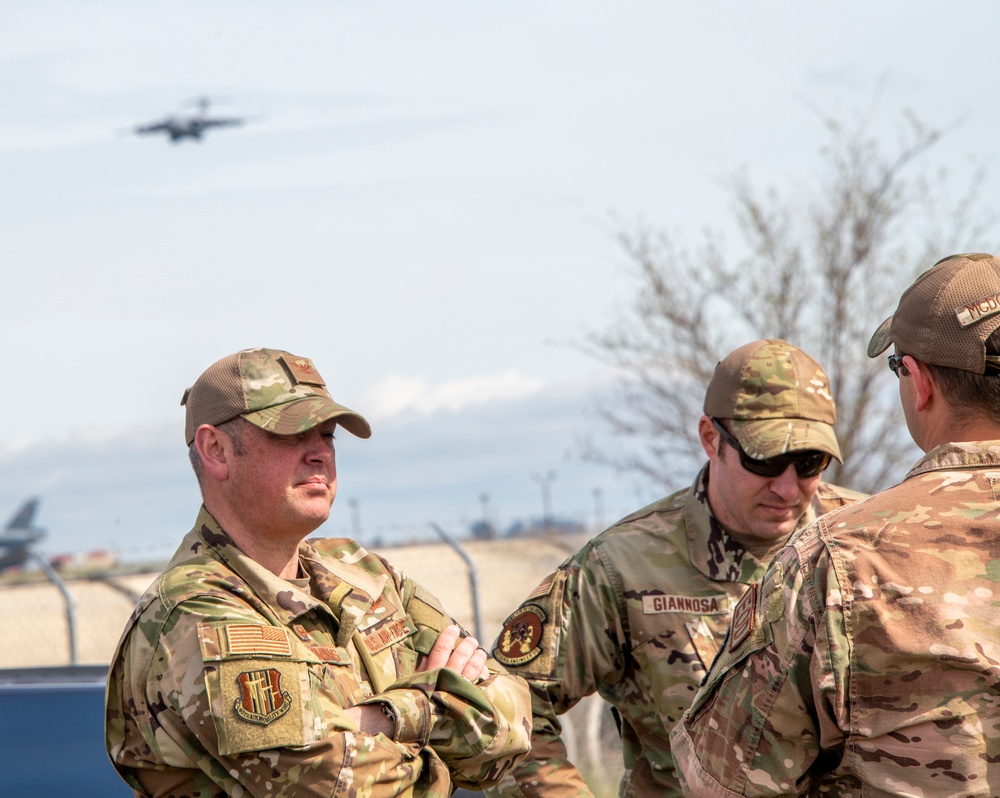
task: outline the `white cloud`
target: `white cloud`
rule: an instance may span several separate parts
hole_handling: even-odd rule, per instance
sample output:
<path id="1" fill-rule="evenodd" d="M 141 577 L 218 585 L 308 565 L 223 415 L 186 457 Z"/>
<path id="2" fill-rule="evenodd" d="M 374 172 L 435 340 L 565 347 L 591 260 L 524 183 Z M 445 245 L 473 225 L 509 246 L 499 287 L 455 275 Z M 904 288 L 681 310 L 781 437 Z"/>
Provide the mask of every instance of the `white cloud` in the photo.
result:
<path id="1" fill-rule="evenodd" d="M 434 385 L 424 378 L 397 374 L 391 374 L 379 380 L 365 395 L 359 403 L 365 415 L 374 418 L 388 418 L 408 412 L 414 412 L 425 415 L 440 410 L 459 411 L 468 407 L 493 401 L 506 401 L 528 397 L 538 392 L 544 384 L 539 380 L 531 379 L 514 372 L 508 372 L 501 374 L 480 376 L 464 379 L 447 381 Z"/>

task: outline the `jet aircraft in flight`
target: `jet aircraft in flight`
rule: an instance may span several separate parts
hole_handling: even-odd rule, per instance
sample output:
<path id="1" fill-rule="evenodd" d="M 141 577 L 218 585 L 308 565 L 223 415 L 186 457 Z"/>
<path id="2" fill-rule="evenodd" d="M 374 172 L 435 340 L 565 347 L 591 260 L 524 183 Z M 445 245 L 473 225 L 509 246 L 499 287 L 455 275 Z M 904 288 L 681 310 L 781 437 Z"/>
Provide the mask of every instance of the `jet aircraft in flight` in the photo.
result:
<path id="1" fill-rule="evenodd" d="M 208 112 L 210 101 L 206 96 L 195 101 L 198 110 L 193 113 L 170 115 L 160 120 L 134 127 L 132 132 L 138 135 L 144 135 L 164 133 L 168 136 L 170 141 L 175 144 L 185 139 L 189 139 L 200 142 L 207 130 L 214 128 L 237 127 L 246 123 L 247 119 L 243 117 L 211 117 Z"/>

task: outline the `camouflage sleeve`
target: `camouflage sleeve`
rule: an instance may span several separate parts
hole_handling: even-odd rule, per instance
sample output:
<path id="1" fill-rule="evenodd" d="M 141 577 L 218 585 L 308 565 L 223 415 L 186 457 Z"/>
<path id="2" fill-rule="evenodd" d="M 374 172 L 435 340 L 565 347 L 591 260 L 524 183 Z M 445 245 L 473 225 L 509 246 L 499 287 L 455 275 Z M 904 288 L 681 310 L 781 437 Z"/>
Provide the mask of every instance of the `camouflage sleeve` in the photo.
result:
<path id="1" fill-rule="evenodd" d="M 805 576 L 799 560 L 802 547 L 819 547 L 815 529 L 800 539 L 799 548 L 787 546 L 777 554 L 763 580 L 752 585 L 736 607 L 726 643 L 687 714 L 671 733 L 671 743 L 686 795 L 711 797 L 750 796 L 798 796 L 810 794 L 812 768 L 840 760 L 843 739 L 840 727 L 845 709 L 844 688 L 833 660 L 847 651 L 846 640 L 834 640 L 822 611 L 828 578 L 836 579 L 824 554 Z"/>
<path id="2" fill-rule="evenodd" d="M 530 707 L 526 685 L 522 679 L 503 673 L 493 673 L 485 681 L 475 684 L 449 669 L 442 668 L 415 673 L 398 681 L 388 690 L 377 694 L 377 700 L 391 704 L 397 721 L 397 738 L 419 739 L 420 735 L 448 767 L 455 786 L 480 789 L 496 784 L 506 771 L 527 752 L 530 744 Z M 414 721 L 425 728 L 408 733 L 401 730 Z M 423 710 L 428 698 L 431 711 Z"/>
<path id="3" fill-rule="evenodd" d="M 590 798 L 591 793 L 578 769 L 569 761 L 558 716 L 598 689 L 598 685 L 618 683 L 624 671 L 625 632 L 614 574 L 600 556 L 599 548 L 590 544 L 543 581 L 507 620 L 493 648 L 494 656 L 512 671 L 528 680 L 531 690 L 532 726 L 531 749 L 527 757 L 508 774 L 498 788 L 489 792 L 490 798 Z"/>
<path id="4" fill-rule="evenodd" d="M 447 668 L 416 672 L 401 677 L 386 690 L 377 694 L 377 699 L 392 705 L 397 722 L 397 730 L 405 737 L 418 740 L 421 735 L 447 765 L 456 786 L 480 789 L 496 783 L 527 751 L 530 745 L 530 704 L 527 686 L 521 677 L 510 675 L 492 660 L 491 675 L 485 680 L 475 684 Z M 418 629 L 414 645 L 421 654 L 427 654 L 440 632 L 453 621 L 434 596 L 417 584 L 402 577 L 393 569 L 409 615 Z M 415 693 L 429 701 L 429 712 L 421 713 L 414 703 Z M 405 731 L 411 719 L 421 719 L 426 717 L 425 729 Z"/>

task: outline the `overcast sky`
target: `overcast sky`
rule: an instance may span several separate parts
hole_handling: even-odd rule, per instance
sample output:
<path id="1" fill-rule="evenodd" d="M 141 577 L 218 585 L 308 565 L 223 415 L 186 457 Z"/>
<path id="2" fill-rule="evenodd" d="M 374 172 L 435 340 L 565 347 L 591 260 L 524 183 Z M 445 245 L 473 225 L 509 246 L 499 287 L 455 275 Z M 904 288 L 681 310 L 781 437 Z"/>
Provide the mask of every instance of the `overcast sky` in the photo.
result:
<path id="1" fill-rule="evenodd" d="M 431 520 L 464 523 L 482 516 L 482 493 L 500 519 L 541 514 L 539 475 L 557 472 L 551 484 L 554 511 L 592 524 L 654 497 L 648 486 L 567 457 L 575 439 L 595 423 L 585 408 L 610 375 L 568 344 L 603 324 L 633 290 L 626 261 L 611 237 L 617 226 L 645 219 L 694 243 L 705 226 L 728 227 L 724 177 L 745 166 L 757 183 L 792 190 L 815 178 L 824 132 L 813 106 L 851 118 L 876 104 L 871 129 L 890 140 L 906 107 L 932 125 L 963 121 L 947 143 L 958 165 L 970 154 L 988 162 L 997 155 L 997 72 L 986 45 L 1000 18 L 995 2 L 688 3 L 628 2 L 160 2 L 38 0 L 0 10 L 0 257 L 5 281 L 0 327 L 7 348 L 6 433 L 0 448 L 0 515 L 13 512 L 27 494 L 43 497 L 38 521 L 51 532 L 45 551 L 170 549 L 193 521 L 198 495 L 184 455 L 180 394 L 213 360 L 244 347 L 273 346 L 313 358 L 339 400 L 371 418 L 375 432 L 370 441 L 338 440 L 341 494 L 325 533 L 349 534 L 353 498 L 366 533 L 411 534 Z M 203 94 L 218 100 L 212 113 L 250 117 L 243 128 L 209 132 L 201 144 L 127 135 L 132 126 L 163 117 Z"/>

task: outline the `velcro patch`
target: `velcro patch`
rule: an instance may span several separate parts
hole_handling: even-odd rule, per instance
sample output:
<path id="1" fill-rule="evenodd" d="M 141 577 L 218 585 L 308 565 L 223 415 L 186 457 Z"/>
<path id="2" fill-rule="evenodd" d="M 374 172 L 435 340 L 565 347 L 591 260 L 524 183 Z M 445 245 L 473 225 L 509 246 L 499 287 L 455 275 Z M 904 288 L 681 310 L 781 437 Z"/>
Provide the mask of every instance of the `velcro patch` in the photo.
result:
<path id="1" fill-rule="evenodd" d="M 728 649 L 732 653 L 748 638 L 754 629 L 756 621 L 757 596 L 759 584 L 755 582 L 749 588 L 737 605 L 734 611 L 733 618 L 729 632 L 729 642 Z"/>
<path id="2" fill-rule="evenodd" d="M 497 661 L 509 666 L 522 665 L 536 658 L 542 653 L 541 642 L 544 625 L 547 617 L 545 611 L 535 604 L 528 604 L 523 606 L 507 618 L 493 654 Z"/>
<path id="3" fill-rule="evenodd" d="M 416 632 L 416 629 L 409 624 L 407 619 L 403 617 L 380 624 L 361 631 L 361 635 L 366 648 L 372 655 Z"/>
<path id="4" fill-rule="evenodd" d="M 551 591 L 554 581 L 555 573 L 548 575 L 527 597 L 527 600 L 529 600 L 547 595 Z"/>
<path id="5" fill-rule="evenodd" d="M 326 386 L 310 358 L 294 357 L 287 357 L 281 356 L 281 359 L 297 384 L 307 384 L 322 387 Z"/>
<path id="6" fill-rule="evenodd" d="M 643 614 L 679 613 L 710 614 L 726 614 L 728 607 L 728 598 L 726 594 L 717 594 L 710 596 L 658 595 L 646 595 L 642 597 Z"/>
<path id="7" fill-rule="evenodd" d="M 350 661 L 344 652 L 340 649 L 334 647 L 313 645 L 309 650 L 318 658 L 322 661 L 340 664 Z"/>
<path id="8" fill-rule="evenodd" d="M 213 700 L 213 714 L 219 737 L 219 753 L 226 755 L 308 744 L 318 738 L 313 723 L 304 717 L 304 695 L 308 696 L 309 672 L 303 664 L 285 660 L 249 662 L 237 659 L 220 662 L 218 670 L 212 669 L 206 673 L 206 685 Z"/>
<path id="9" fill-rule="evenodd" d="M 966 327 L 1000 312 L 1000 293 L 981 298 L 956 309 L 956 317 L 961 327 Z"/>
<path id="10" fill-rule="evenodd" d="M 252 624 L 232 624 L 224 627 L 226 646 L 228 654 L 237 654 L 283 656 L 290 657 L 292 653 L 291 646 L 284 628 Z"/>

